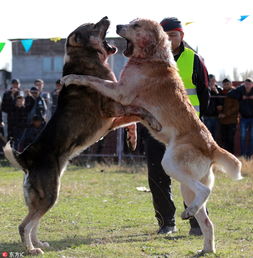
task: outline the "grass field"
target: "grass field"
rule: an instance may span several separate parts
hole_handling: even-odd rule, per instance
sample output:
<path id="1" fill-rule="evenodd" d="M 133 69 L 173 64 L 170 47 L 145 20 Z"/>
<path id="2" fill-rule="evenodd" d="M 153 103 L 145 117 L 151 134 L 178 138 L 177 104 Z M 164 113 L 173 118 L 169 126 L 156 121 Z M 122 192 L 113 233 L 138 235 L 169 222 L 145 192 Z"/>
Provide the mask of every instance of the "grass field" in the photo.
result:
<path id="1" fill-rule="evenodd" d="M 51 247 L 45 251 L 44 257 L 130 257 L 134 258 L 141 257 L 195 257 L 196 251 L 202 248 L 203 242 L 202 237 L 193 237 L 188 235 L 189 223 L 180 219 L 180 215 L 183 210 L 183 206 L 178 183 L 173 180 L 173 190 L 177 211 L 176 223 L 179 231 L 169 237 L 160 236 L 156 235 L 157 225 L 154 214 L 150 192 L 143 192 L 137 191 L 136 186 L 147 186 L 146 164 L 132 167 L 105 166 L 97 165 L 91 168 L 69 167 L 62 179 L 62 184 L 59 201 L 49 213 L 43 218 L 40 229 L 39 236 L 41 240 L 48 241 Z M 210 217 L 215 225 L 215 229 L 217 253 L 204 256 L 207 257 L 253 257 L 253 161 L 249 162 L 244 161 L 245 178 L 241 181 L 232 181 L 221 173 L 217 173 L 215 187 L 208 203 Z M 1 167 L 0 172 L 0 227 L 1 231 L 0 238 L 0 258 L 4 252 L 21 254 L 25 251 L 20 241 L 17 228 L 26 213 L 26 208 L 23 201 L 22 184 L 23 172 L 9 167 Z"/>

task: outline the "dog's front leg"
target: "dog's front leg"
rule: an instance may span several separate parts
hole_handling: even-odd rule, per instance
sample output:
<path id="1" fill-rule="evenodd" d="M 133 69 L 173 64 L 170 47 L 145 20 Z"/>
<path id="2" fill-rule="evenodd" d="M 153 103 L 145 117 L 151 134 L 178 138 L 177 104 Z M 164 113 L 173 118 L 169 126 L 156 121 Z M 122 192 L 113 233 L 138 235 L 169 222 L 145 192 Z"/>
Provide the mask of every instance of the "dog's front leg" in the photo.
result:
<path id="1" fill-rule="evenodd" d="M 103 109 L 107 117 L 124 117 L 120 120 L 123 124 L 125 120 L 125 124 L 131 122 L 141 122 L 145 125 L 152 128 L 153 130 L 157 131 L 161 131 L 162 128 L 160 123 L 158 121 L 150 112 L 145 109 L 141 107 L 129 105 L 128 106 L 124 106 L 114 101 L 114 105 L 104 106 Z"/>
<path id="2" fill-rule="evenodd" d="M 148 111 L 142 107 L 134 106 L 128 105 L 130 106 L 123 106 L 125 112 L 125 116 L 129 116 L 127 115 L 134 116 L 132 115 L 139 117 L 140 120 L 139 121 L 143 123 L 145 125 L 152 128 L 154 130 L 158 132 L 161 131 L 162 127 L 158 120 Z"/>
<path id="3" fill-rule="evenodd" d="M 126 96 L 127 92 L 126 93 L 127 85 L 124 90 L 124 86 L 120 82 L 116 82 L 107 80 L 104 80 L 94 76 L 69 74 L 63 77 L 62 76 L 61 83 L 64 84 L 67 88 L 67 86 L 72 85 L 88 86 L 93 89 L 97 91 L 103 95 L 112 99 L 124 105 L 128 105 L 132 103 L 131 102 L 135 97 L 133 94 L 130 99 L 130 96 Z"/>

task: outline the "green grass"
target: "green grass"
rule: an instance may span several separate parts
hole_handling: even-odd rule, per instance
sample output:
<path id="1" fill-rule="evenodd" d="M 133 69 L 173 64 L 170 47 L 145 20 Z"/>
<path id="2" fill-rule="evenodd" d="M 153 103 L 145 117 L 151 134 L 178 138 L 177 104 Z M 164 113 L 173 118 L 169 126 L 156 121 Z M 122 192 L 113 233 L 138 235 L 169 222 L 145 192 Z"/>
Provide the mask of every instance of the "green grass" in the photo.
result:
<path id="1" fill-rule="evenodd" d="M 62 179 L 62 185 L 58 203 L 43 217 L 39 233 L 40 239 L 49 242 L 50 248 L 45 251 L 44 257 L 136 257 L 194 257 L 197 250 L 201 249 L 203 244 L 203 237 L 193 237 L 188 235 L 189 223 L 180 219 L 180 215 L 183 210 L 183 205 L 178 183 L 173 180 L 173 190 L 177 211 L 176 223 L 179 231 L 170 237 L 159 236 L 155 233 L 157 229 L 157 225 L 154 214 L 150 192 L 140 192 L 135 189 L 139 186 L 147 186 L 146 165 L 134 167 L 96 166 L 88 169 L 86 168 L 71 167 L 66 171 Z M 244 180 L 237 182 L 231 180 L 218 172 L 216 176 L 216 183 L 208 204 L 210 217 L 215 225 L 215 230 L 217 253 L 205 255 L 207 257 L 253 257 L 253 179 L 251 175 L 246 176 Z M 17 228 L 27 211 L 23 201 L 22 184 L 23 173 L 10 167 L 1 167 L 0 172 L 0 254 L 0 258 L 3 251 L 12 252 L 25 252 L 20 240 Z"/>

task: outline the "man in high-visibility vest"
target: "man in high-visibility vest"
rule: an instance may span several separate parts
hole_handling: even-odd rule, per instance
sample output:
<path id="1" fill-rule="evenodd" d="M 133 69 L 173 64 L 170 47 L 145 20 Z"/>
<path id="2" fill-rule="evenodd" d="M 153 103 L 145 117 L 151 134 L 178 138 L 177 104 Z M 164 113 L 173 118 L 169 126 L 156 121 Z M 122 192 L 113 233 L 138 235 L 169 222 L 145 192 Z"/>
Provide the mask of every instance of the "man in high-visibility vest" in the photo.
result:
<path id="1" fill-rule="evenodd" d="M 187 47 L 185 42 L 183 41 L 184 35 L 183 29 L 180 21 L 174 17 L 162 19 L 161 24 L 165 32 L 167 32 L 172 44 L 172 51 L 179 70 L 179 73 L 184 83 L 190 101 L 196 110 L 197 114 L 201 116 L 207 108 L 209 99 L 208 84 L 208 72 L 202 60 L 191 48 Z M 155 215 L 158 221 L 159 227 L 158 234 L 169 234 L 177 231 L 175 223 L 175 211 L 176 209 L 173 202 L 171 191 L 171 181 L 170 177 L 166 175 L 161 165 L 161 161 L 165 150 L 165 146 L 151 137 L 147 132 L 145 135 L 144 145 L 147 159 L 148 171 L 148 180 L 153 199 L 153 203 L 155 211 Z M 192 218 L 190 221 L 191 228 L 189 234 L 192 235 L 201 235 L 202 233 L 196 219 Z"/>

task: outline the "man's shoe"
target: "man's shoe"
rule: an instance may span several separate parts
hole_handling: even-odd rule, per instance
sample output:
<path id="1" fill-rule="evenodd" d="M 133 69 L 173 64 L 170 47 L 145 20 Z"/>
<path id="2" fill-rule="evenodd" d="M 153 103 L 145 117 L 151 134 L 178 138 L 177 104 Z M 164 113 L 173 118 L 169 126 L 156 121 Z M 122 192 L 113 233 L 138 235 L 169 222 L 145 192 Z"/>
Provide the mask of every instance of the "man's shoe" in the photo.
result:
<path id="1" fill-rule="evenodd" d="M 195 236 L 199 236 L 203 235 L 203 234 L 200 228 L 191 228 L 189 232 L 189 235 Z"/>
<path id="2" fill-rule="evenodd" d="M 171 234 L 177 232 L 177 230 L 176 226 L 163 226 L 158 230 L 157 234 L 164 234 L 168 235 L 166 234 Z"/>

